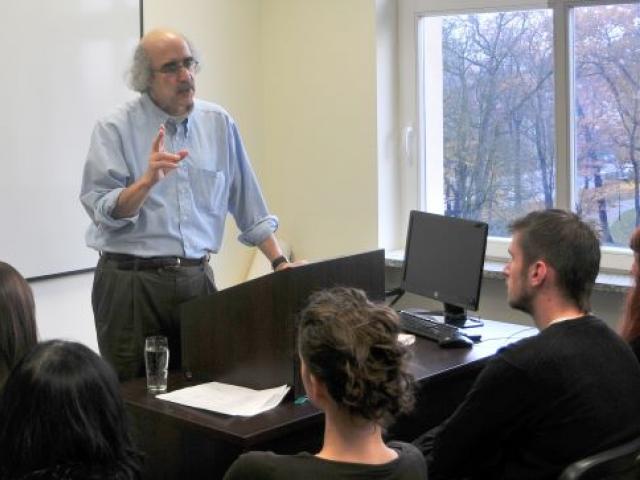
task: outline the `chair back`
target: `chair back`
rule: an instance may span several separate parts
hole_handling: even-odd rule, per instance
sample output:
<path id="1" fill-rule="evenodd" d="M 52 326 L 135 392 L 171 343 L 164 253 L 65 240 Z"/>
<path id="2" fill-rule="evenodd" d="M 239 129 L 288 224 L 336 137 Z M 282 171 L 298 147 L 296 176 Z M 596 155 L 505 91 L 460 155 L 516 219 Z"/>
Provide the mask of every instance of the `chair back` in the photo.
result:
<path id="1" fill-rule="evenodd" d="M 575 462 L 567 467 L 562 473 L 558 480 L 640 480 L 640 438 L 635 439 L 617 447 L 601 452 Z"/>

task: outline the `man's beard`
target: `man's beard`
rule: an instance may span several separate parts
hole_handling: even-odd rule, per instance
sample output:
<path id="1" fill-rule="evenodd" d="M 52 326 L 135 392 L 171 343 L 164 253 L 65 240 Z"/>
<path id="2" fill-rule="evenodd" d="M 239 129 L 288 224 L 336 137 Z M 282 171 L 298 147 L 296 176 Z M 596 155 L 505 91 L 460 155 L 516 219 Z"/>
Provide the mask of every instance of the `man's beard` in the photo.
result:
<path id="1" fill-rule="evenodd" d="M 509 302 L 509 306 L 514 309 L 522 311 L 528 314 L 532 314 L 532 307 L 533 295 L 528 289 L 523 290 L 518 297 L 510 299 Z"/>
<path id="2" fill-rule="evenodd" d="M 508 303 L 511 308 L 522 311 L 528 314 L 531 314 L 532 310 L 533 292 L 526 286 L 527 278 L 526 271 L 529 269 L 524 269 L 523 273 L 519 279 L 521 288 L 518 296 L 510 299 Z"/>

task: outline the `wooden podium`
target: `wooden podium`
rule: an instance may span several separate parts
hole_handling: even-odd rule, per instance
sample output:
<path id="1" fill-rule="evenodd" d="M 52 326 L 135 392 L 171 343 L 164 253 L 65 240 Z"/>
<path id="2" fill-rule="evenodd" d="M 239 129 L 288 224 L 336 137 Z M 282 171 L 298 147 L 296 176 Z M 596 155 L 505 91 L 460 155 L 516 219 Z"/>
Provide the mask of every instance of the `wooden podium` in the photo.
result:
<path id="1" fill-rule="evenodd" d="M 188 377 L 201 381 L 216 381 L 258 389 L 263 389 L 286 384 L 294 387 L 295 396 L 304 393 L 299 378 L 296 344 L 296 330 L 297 316 L 312 292 L 335 286 L 347 286 L 363 289 L 373 301 L 384 301 L 384 249 L 322 261 L 270 274 L 186 303 L 181 308 L 181 335 L 182 367 Z"/>

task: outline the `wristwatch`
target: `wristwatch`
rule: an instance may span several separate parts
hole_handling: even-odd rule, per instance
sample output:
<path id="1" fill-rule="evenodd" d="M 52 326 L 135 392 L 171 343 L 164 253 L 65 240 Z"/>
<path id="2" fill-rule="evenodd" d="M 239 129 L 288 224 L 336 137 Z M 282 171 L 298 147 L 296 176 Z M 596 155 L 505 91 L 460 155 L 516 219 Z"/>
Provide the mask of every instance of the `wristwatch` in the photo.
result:
<path id="1" fill-rule="evenodd" d="M 273 260 L 271 263 L 272 269 L 275 271 L 279 265 L 281 265 L 283 263 L 287 263 L 289 262 L 287 258 L 283 255 L 281 255 Z"/>

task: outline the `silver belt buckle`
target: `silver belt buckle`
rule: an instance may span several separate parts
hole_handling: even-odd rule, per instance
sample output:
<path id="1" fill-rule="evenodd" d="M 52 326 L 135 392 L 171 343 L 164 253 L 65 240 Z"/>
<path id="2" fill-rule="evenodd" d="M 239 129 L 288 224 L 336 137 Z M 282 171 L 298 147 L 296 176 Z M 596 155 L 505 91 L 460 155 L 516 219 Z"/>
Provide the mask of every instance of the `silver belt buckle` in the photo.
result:
<path id="1" fill-rule="evenodd" d="M 176 257 L 176 265 L 174 266 L 179 267 L 181 266 L 181 261 L 180 257 Z"/>

